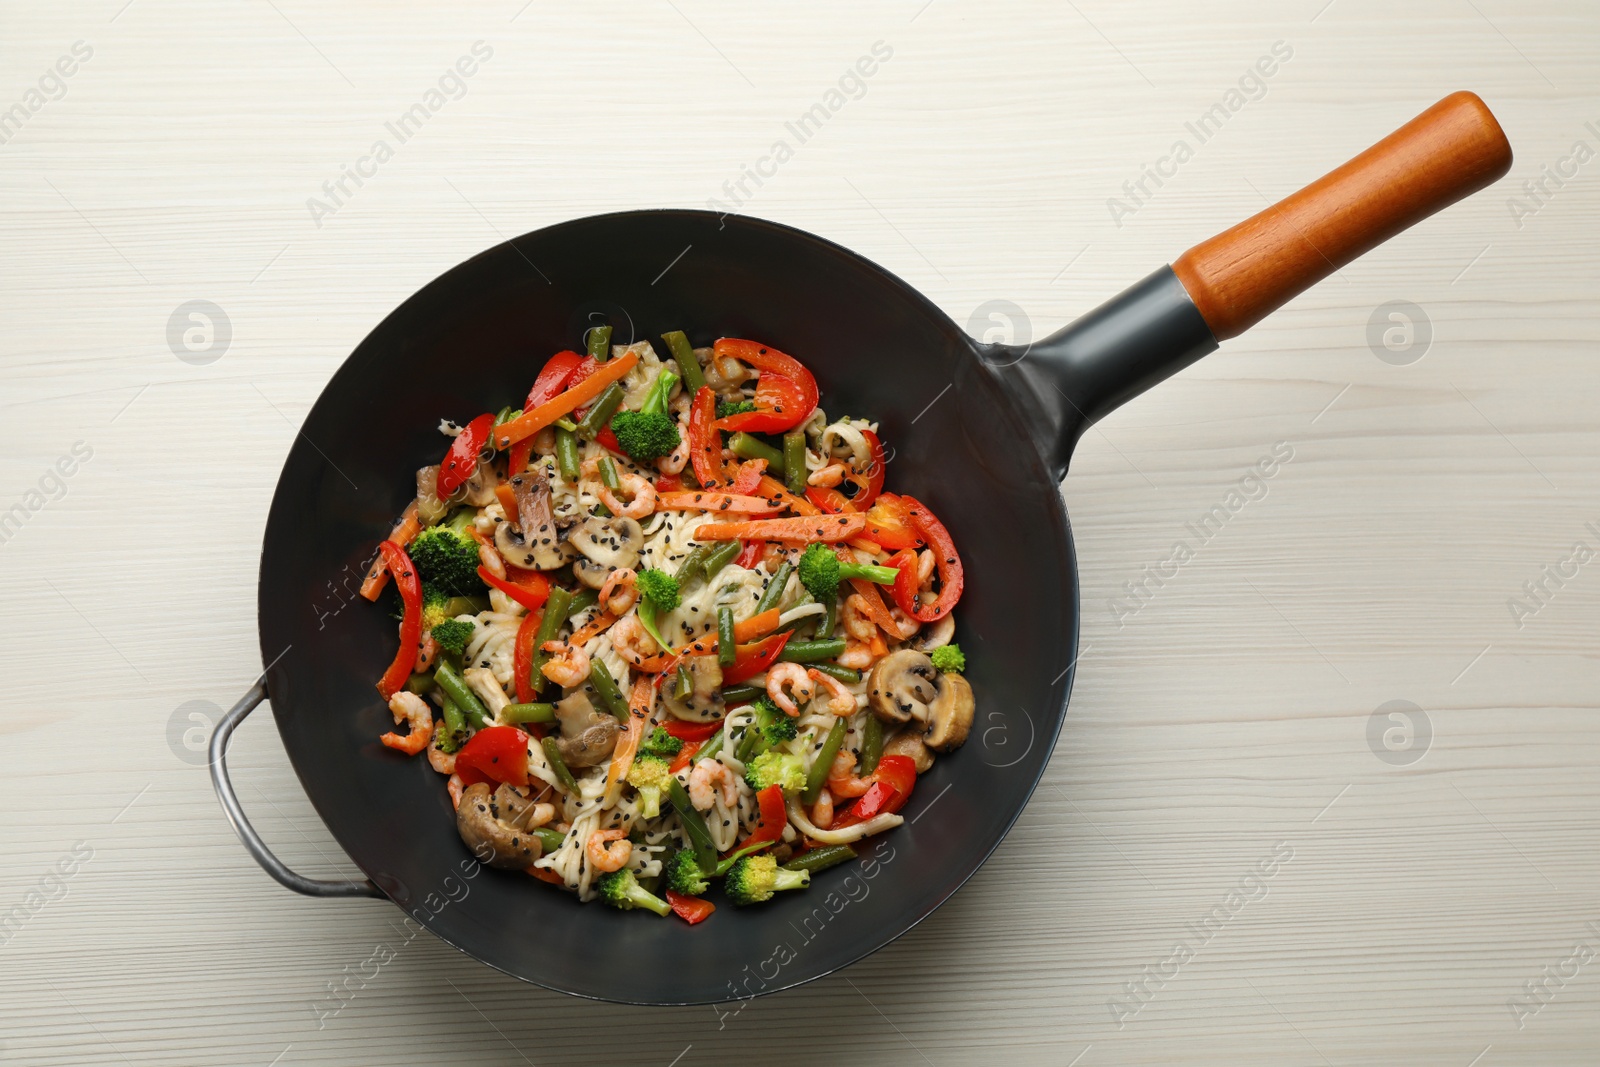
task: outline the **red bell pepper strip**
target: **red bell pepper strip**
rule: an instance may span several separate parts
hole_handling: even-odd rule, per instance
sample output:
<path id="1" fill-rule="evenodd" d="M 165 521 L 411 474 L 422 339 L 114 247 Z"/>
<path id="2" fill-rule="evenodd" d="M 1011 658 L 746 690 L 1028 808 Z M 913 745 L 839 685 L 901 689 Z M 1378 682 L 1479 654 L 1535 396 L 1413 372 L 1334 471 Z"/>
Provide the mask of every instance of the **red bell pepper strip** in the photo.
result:
<path id="1" fill-rule="evenodd" d="M 673 890 L 667 889 L 664 896 L 674 913 L 691 925 L 697 924 L 711 915 L 715 910 L 715 904 L 702 898 L 680 894 Z"/>
<path id="2" fill-rule="evenodd" d="M 404 609 L 399 636 L 399 646 L 395 658 L 378 683 L 379 694 L 387 701 L 405 685 L 413 670 L 418 652 L 422 626 L 422 594 L 421 581 L 409 556 L 402 546 L 387 540 L 379 544 L 379 551 L 400 592 Z"/>
<path id="3" fill-rule="evenodd" d="M 851 501 L 857 510 L 867 511 L 879 497 L 885 484 L 886 474 L 886 459 L 881 441 L 875 433 L 869 430 L 861 430 L 861 435 L 869 446 L 870 458 L 867 472 L 863 475 L 852 476 L 859 490 Z"/>
<path id="4" fill-rule="evenodd" d="M 540 571 L 519 571 L 523 577 L 521 581 L 515 582 L 497 577 L 485 567 L 480 566 L 477 571 L 479 578 L 486 584 L 496 589 L 531 611 L 541 608 L 549 596 L 549 581 Z"/>
<path id="5" fill-rule="evenodd" d="M 704 745 L 704 741 L 695 740 L 685 742 L 678 753 L 670 763 L 668 769 L 670 774 L 675 774 L 689 765 L 693 757 Z"/>
<path id="6" fill-rule="evenodd" d="M 850 807 L 837 815 L 830 829 L 841 829 L 869 819 L 879 814 L 897 812 L 908 800 L 914 787 L 916 775 L 914 762 L 908 757 L 891 755 L 881 758 L 878 769 L 867 779 L 871 784 L 864 794 Z"/>
<path id="7" fill-rule="evenodd" d="M 514 679 L 517 702 L 530 703 L 536 699 L 532 678 L 534 658 L 534 645 L 542 620 L 542 612 L 530 610 L 523 618 L 516 633 L 514 648 Z"/>
<path id="8" fill-rule="evenodd" d="M 420 531 L 421 527 L 417 515 L 417 505 L 414 498 L 407 507 L 386 539 L 402 547 L 408 546 Z M 384 558 L 380 552 L 369 568 L 359 591 L 360 595 L 370 601 L 375 601 L 387 583 L 389 572 Z"/>
<path id="9" fill-rule="evenodd" d="M 437 477 L 437 495 L 442 501 L 455 493 L 476 470 L 480 454 L 487 443 L 494 421 L 494 415 L 486 413 L 472 420 L 454 439 L 441 464 Z"/>
<path id="10" fill-rule="evenodd" d="M 830 514 L 851 513 L 858 510 L 849 498 L 835 488 L 816 486 L 807 486 L 804 497 L 824 513 Z"/>
<path id="11" fill-rule="evenodd" d="M 675 719 L 663 724 L 663 728 L 669 735 L 684 741 L 704 741 L 715 735 L 722 725 L 721 721 L 701 723 Z"/>
<path id="12" fill-rule="evenodd" d="M 774 348 L 749 340 L 734 338 L 722 338 L 713 343 L 715 357 L 731 357 L 763 371 L 762 382 L 770 375 L 777 375 L 795 388 L 792 396 L 783 399 L 781 416 L 776 410 L 768 415 L 778 422 L 768 432 L 791 429 L 805 421 L 818 404 L 819 392 L 815 378 L 801 362 Z M 761 382 L 758 382 L 757 404 L 761 402 Z M 758 415 L 762 412 L 750 412 L 746 415 Z"/>
<path id="13" fill-rule="evenodd" d="M 728 487 L 728 492 L 741 495 L 755 495 L 764 478 L 767 462 L 764 458 L 757 458 L 738 464 L 728 464 L 727 473 L 731 483 Z"/>
<path id="14" fill-rule="evenodd" d="M 910 508 L 902 498 L 893 494 L 884 493 L 879 495 L 866 513 L 865 537 L 885 548 L 893 550 L 915 547 L 920 541 L 910 521 Z"/>
<path id="15" fill-rule="evenodd" d="M 757 558 L 764 548 L 765 542 L 757 541 L 747 541 L 735 561 L 738 566 L 749 569 L 753 566 Z"/>
<path id="16" fill-rule="evenodd" d="M 664 474 L 659 476 L 654 484 L 658 495 L 680 491 L 685 487 L 681 475 Z"/>
<path id="17" fill-rule="evenodd" d="M 638 363 L 638 354 L 629 352 L 602 365 L 580 383 L 570 386 L 553 398 L 494 428 L 493 441 L 496 448 L 505 449 L 520 441 L 531 437 L 547 426 L 594 399 L 609 385 L 625 376 Z"/>
<path id="18" fill-rule="evenodd" d="M 790 414 L 807 406 L 808 398 L 801 385 L 782 375 L 769 372 L 760 375 L 753 401 L 756 409 L 716 420 L 718 430 L 780 433 L 792 429 L 797 423 Z M 816 401 L 812 399 L 808 402 L 813 410 Z"/>
<path id="19" fill-rule="evenodd" d="M 569 350 L 555 353 L 540 371 L 523 407 L 524 411 L 533 409 L 551 399 L 567 387 L 574 372 L 586 357 Z M 528 438 L 512 446 L 509 454 L 508 471 L 512 476 L 526 470 L 533 448 L 533 438 Z"/>
<path id="20" fill-rule="evenodd" d="M 760 843 L 775 843 L 780 839 L 788 821 L 787 811 L 781 787 L 777 785 L 772 785 L 760 790 L 757 794 L 760 821 L 757 827 L 739 846 L 741 851 Z"/>
<path id="21" fill-rule="evenodd" d="M 709 386 L 703 386 L 696 394 L 691 403 L 688 428 L 691 461 L 696 478 L 704 488 L 717 488 L 723 480 L 722 441 L 715 427 L 715 395 Z"/>
<path id="22" fill-rule="evenodd" d="M 783 509 L 781 504 L 775 505 L 767 498 L 714 491 L 682 491 L 663 493 L 657 492 L 656 510 L 689 510 L 736 514 L 768 515 Z"/>
<path id="23" fill-rule="evenodd" d="M 723 671 L 723 685 L 738 684 L 765 671 L 775 661 L 794 631 L 784 631 L 750 644 L 737 646 L 735 664 Z"/>
<path id="24" fill-rule="evenodd" d="M 528 785 L 528 735 L 518 728 L 511 726 L 488 726 L 475 733 L 455 756 L 457 773 L 469 769 L 490 780 L 524 787 Z"/>
<path id="25" fill-rule="evenodd" d="M 864 516 L 850 515 L 762 519 L 730 523 L 709 523 L 699 526 L 693 536 L 698 541 L 726 540 L 764 540 L 802 543 L 844 541 L 859 534 L 865 526 Z"/>
<path id="26" fill-rule="evenodd" d="M 923 623 L 934 622 L 948 614 L 959 600 L 964 584 L 964 570 L 953 540 L 947 530 L 928 508 L 915 498 L 906 495 L 902 499 L 908 504 L 910 521 L 914 530 L 927 542 L 934 553 L 940 582 L 940 590 L 934 604 L 923 606 L 918 599 L 915 569 L 902 568 L 893 588 L 894 599 L 903 612 Z M 706 530 L 703 526 L 696 536 L 701 538 Z"/>

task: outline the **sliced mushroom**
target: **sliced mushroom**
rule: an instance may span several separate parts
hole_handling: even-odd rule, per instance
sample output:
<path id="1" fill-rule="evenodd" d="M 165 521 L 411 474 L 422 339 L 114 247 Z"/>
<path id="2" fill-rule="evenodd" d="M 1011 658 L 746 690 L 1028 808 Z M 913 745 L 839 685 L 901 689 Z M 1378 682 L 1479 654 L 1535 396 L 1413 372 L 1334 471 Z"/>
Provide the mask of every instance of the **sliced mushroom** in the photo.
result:
<path id="1" fill-rule="evenodd" d="M 568 768 L 586 768 L 599 765 L 610 758 L 615 748 L 620 730 L 617 720 L 611 715 L 597 711 L 586 693 L 580 689 L 555 704 L 555 714 L 560 727 L 560 735 L 554 742 Z"/>
<path id="2" fill-rule="evenodd" d="M 523 796 L 512 787 L 503 783 L 493 791 L 488 783 L 477 783 L 465 789 L 456 813 L 458 833 L 477 859 L 489 866 L 506 869 L 525 869 L 541 856 L 542 846 L 539 837 L 526 829 L 524 821 L 534 806 L 533 801 Z"/>
<path id="3" fill-rule="evenodd" d="M 913 761 L 917 775 L 923 774 L 932 767 L 934 759 L 927 746 L 920 731 L 913 727 L 897 733 L 884 744 L 883 755 L 897 755 L 909 758 Z"/>
<path id="4" fill-rule="evenodd" d="M 511 565 L 527 569 L 549 570 L 561 566 L 570 554 L 560 538 L 552 512 L 551 497 L 548 479 L 542 469 L 535 469 L 512 477 L 510 483 L 516 500 L 517 514 L 498 524 L 495 533 L 496 548 Z"/>
<path id="5" fill-rule="evenodd" d="M 911 641 L 911 646 L 926 652 L 949 644 L 953 638 L 955 625 L 953 614 L 948 614 L 924 629 Z"/>
<path id="6" fill-rule="evenodd" d="M 496 500 L 495 490 L 500 480 L 491 463 L 480 461 L 473 473 L 466 481 L 461 492 L 463 502 L 476 507 L 486 506 Z"/>
<path id="7" fill-rule="evenodd" d="M 925 724 L 929 717 L 929 706 L 940 694 L 939 673 L 926 653 L 912 649 L 902 648 L 882 658 L 873 668 L 868 679 L 869 702 L 875 713 L 885 723 L 903 724 L 913 719 Z"/>
<path id="8" fill-rule="evenodd" d="M 663 701 L 670 713 L 679 719 L 696 722 L 707 722 L 719 719 L 725 714 L 726 706 L 721 694 L 723 673 L 715 655 L 698 655 L 685 658 L 684 664 L 692 681 L 692 689 L 688 696 L 680 700 L 675 695 L 674 678 L 668 677 L 662 688 Z"/>
<path id="9" fill-rule="evenodd" d="M 937 751 L 948 752 L 960 746 L 967 738 L 974 718 L 974 696 L 970 685 L 960 673 L 944 673 L 939 680 L 939 695 L 930 707 L 929 725 L 923 740 L 928 747 Z"/>
<path id="10" fill-rule="evenodd" d="M 437 496 L 437 477 L 441 466 L 436 464 L 418 469 L 416 476 L 416 490 L 417 516 L 420 523 L 425 526 L 436 524 L 445 516 L 449 509 L 448 503 Z"/>
<path id="11" fill-rule="evenodd" d="M 642 529 L 636 520 L 624 517 L 605 517 L 591 516 L 569 534 L 568 541 L 580 554 L 580 558 L 574 560 L 574 574 L 584 585 L 598 589 L 614 570 L 631 568 L 638 562 L 644 541 Z"/>

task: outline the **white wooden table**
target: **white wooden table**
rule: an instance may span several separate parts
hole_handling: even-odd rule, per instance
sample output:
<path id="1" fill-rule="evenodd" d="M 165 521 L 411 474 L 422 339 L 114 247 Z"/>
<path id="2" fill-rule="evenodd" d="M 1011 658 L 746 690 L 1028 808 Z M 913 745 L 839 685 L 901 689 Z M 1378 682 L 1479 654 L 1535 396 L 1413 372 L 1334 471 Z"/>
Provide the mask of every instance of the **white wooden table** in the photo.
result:
<path id="1" fill-rule="evenodd" d="M 317 4 L 302 0 L 100 0 L 44 5 L 5 0 L 1 18 L 0 143 L 0 511 L 24 505 L 0 546 L 7 774 L 0 792 L 0 1063 L 710 1063 L 762 1058 L 795 1063 L 1594 1064 L 1600 1051 L 1600 733 L 1594 685 L 1600 562 L 1565 561 L 1600 549 L 1596 340 L 1600 24 L 1581 0 L 1327 0 L 1048 4 L 926 0 L 772 7 L 746 4 Z M 585 213 L 721 199 L 876 41 L 893 53 L 758 187 L 747 178 L 742 208 L 841 240 L 909 279 L 957 319 L 1000 337 L 1042 336 L 1207 235 L 1323 172 L 1452 89 L 1476 88 L 1500 115 L 1519 155 L 1510 179 L 1365 258 L 1087 435 L 1065 487 L 1084 569 L 1083 657 L 1071 714 L 1043 786 L 992 863 L 930 921 L 868 961 L 802 989 L 727 1009 L 640 1010 L 581 1002 L 514 982 L 424 936 L 408 941 L 389 905 L 292 897 L 255 868 L 224 822 L 184 728 L 235 699 L 261 670 L 253 627 L 257 549 L 270 494 L 298 422 L 343 357 L 383 315 L 428 279 L 502 238 Z M 255 716 L 235 745 L 236 779 L 256 825 L 295 868 L 323 877 L 351 869 L 301 794 L 268 716 Z M 1136 613 L 1112 603 L 1276 447 L 1293 455 Z M 1204 144 L 1186 129 L 1278 43 L 1289 53 Z M 203 338 L 168 345 L 169 318 L 195 299 L 221 307 L 232 333 Z M 336 1016 L 311 1006 L 385 945 L 396 953 Z M 1182 138 L 1193 155 L 1139 201 L 1123 191 Z M 1370 347 L 1368 321 L 1389 301 L 1410 301 L 1412 321 Z M 425 111 L 402 144 L 386 127 L 419 101 Z M 427 95 L 481 41 L 473 75 Z M 1547 590 L 1515 613 L 1507 602 L 1541 579 Z"/>

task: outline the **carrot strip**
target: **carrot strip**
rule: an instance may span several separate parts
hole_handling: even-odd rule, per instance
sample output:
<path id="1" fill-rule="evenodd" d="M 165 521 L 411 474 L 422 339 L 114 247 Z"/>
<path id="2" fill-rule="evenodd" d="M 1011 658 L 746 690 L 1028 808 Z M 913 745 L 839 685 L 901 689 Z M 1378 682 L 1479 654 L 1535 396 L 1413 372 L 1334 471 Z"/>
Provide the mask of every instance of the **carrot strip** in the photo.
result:
<path id="1" fill-rule="evenodd" d="M 651 679 L 641 676 L 635 683 L 629 698 L 629 721 L 619 734 L 612 759 L 608 769 L 604 795 L 608 804 L 614 803 L 620 794 L 622 784 L 630 769 L 653 710 L 655 688 Z"/>
<path id="2" fill-rule="evenodd" d="M 676 491 L 657 494 L 656 510 L 692 510 L 738 514 L 771 514 L 783 510 L 781 503 L 775 503 L 767 498 L 708 491 Z"/>
<path id="3" fill-rule="evenodd" d="M 592 620 L 573 634 L 568 643 L 574 647 L 581 648 L 591 640 L 603 633 L 619 620 L 619 616 L 613 615 L 608 611 L 602 611 Z"/>
<path id="4" fill-rule="evenodd" d="M 799 496 L 789 493 L 785 486 L 769 475 L 763 475 L 758 485 L 759 490 L 766 498 L 780 502 L 798 514 L 807 516 L 823 514 L 821 509 L 811 502 Z"/>
<path id="5" fill-rule="evenodd" d="M 624 377 L 638 363 L 638 354 L 630 352 L 600 365 L 594 373 L 581 382 L 522 415 L 495 428 L 492 433 L 493 444 L 498 449 L 504 449 L 539 432 L 557 419 L 594 399 L 612 383 Z"/>
<path id="6" fill-rule="evenodd" d="M 734 636 L 736 644 L 746 644 L 769 634 L 778 628 L 781 612 L 774 607 L 734 625 Z M 673 657 L 706 654 L 716 651 L 719 646 L 718 634 L 713 631 L 692 642 L 673 651 Z"/>
<path id="7" fill-rule="evenodd" d="M 403 548 L 408 546 L 420 531 L 421 526 L 417 516 L 417 504 L 413 498 L 386 539 L 399 545 Z M 379 554 L 369 569 L 359 590 L 360 595 L 374 603 L 388 582 L 389 572 L 381 554 Z"/>
<path id="8" fill-rule="evenodd" d="M 509 484 L 501 483 L 495 487 L 495 494 L 508 520 L 515 522 L 518 514 L 518 509 L 514 492 Z"/>
<path id="9" fill-rule="evenodd" d="M 874 556 L 881 556 L 885 554 L 885 549 L 874 542 L 861 538 L 853 538 L 846 542 L 850 547 L 867 553 Z"/>
<path id="10" fill-rule="evenodd" d="M 856 593 L 860 594 L 867 605 L 867 616 L 882 630 L 896 640 L 901 639 L 893 617 L 882 599 L 877 585 L 864 579 L 853 578 L 849 580 Z"/>
<path id="11" fill-rule="evenodd" d="M 865 516 L 860 514 L 764 519 L 732 523 L 710 523 L 700 526 L 693 535 L 695 540 L 704 541 L 729 540 L 764 540 L 806 543 L 844 541 L 860 533 L 865 525 Z"/>

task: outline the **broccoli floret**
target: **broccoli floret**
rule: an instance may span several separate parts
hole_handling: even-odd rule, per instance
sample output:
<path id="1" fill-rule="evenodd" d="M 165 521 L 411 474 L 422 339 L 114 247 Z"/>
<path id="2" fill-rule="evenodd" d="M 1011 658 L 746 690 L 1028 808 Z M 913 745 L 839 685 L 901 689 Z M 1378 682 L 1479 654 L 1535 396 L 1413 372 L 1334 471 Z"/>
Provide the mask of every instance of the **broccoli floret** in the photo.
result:
<path id="1" fill-rule="evenodd" d="M 693 850 L 685 848 L 677 851 L 666 863 L 664 871 L 667 887 L 678 893 L 693 896 L 704 895 L 710 884 L 699 866 L 697 858 Z"/>
<path id="2" fill-rule="evenodd" d="M 667 915 L 671 910 L 668 904 L 640 886 L 633 871 L 626 867 L 603 876 L 596 884 L 600 898 L 608 904 L 622 910 L 631 910 L 635 908 L 644 908 L 662 916 Z"/>
<path id="3" fill-rule="evenodd" d="M 463 620 L 448 619 L 430 628 L 430 632 L 437 645 L 444 651 L 461 655 L 476 629 L 476 624 Z"/>
<path id="4" fill-rule="evenodd" d="M 411 543 L 408 552 L 423 583 L 434 587 L 446 597 L 483 595 L 487 587 L 478 576 L 479 558 L 478 543 L 464 532 L 474 519 L 472 510 L 467 508 L 446 524 L 425 528 Z"/>
<path id="5" fill-rule="evenodd" d="M 933 665 L 942 672 L 959 672 L 965 669 L 965 655 L 957 644 L 949 644 L 933 650 L 930 655 Z"/>
<path id="6" fill-rule="evenodd" d="M 641 817 L 648 819 L 656 818 L 660 812 L 660 797 L 670 778 L 667 761 L 645 750 L 637 754 L 626 777 L 627 782 L 637 790 L 639 795 Z"/>
<path id="7" fill-rule="evenodd" d="M 741 858 L 728 870 L 723 889 L 731 901 L 737 905 L 750 905 L 768 900 L 778 891 L 809 887 L 810 875 L 809 871 L 792 871 L 778 867 L 776 859 L 770 855 L 753 855 Z"/>
<path id="8" fill-rule="evenodd" d="M 682 749 L 684 742 L 680 739 L 671 735 L 662 726 L 657 726 L 642 744 L 641 751 L 669 760 L 677 756 Z"/>
<path id="9" fill-rule="evenodd" d="M 676 579 L 662 571 L 654 569 L 646 569 L 638 573 L 636 580 L 636 588 L 642 599 L 660 612 L 670 612 L 680 604 L 680 586 Z"/>
<path id="10" fill-rule="evenodd" d="M 804 765 L 799 756 L 773 751 L 766 751 L 746 765 L 745 778 L 751 788 L 758 791 L 774 785 L 779 785 L 785 794 L 795 794 L 805 786 L 807 777 Z"/>
<path id="11" fill-rule="evenodd" d="M 798 732 L 797 719 L 787 715 L 765 694 L 753 701 L 752 707 L 756 714 L 755 726 L 756 738 L 754 753 L 759 754 L 795 738 Z"/>
<path id="12" fill-rule="evenodd" d="M 672 390 L 681 379 L 679 375 L 669 370 L 663 370 L 656 378 L 639 409 L 642 414 L 665 414 Z"/>
<path id="13" fill-rule="evenodd" d="M 658 412 L 626 411 L 618 411 L 611 421 L 610 426 L 622 450 L 639 463 L 651 463 L 677 448 L 681 439 L 677 424 L 668 414 Z"/>
<path id="14" fill-rule="evenodd" d="M 863 579 L 880 584 L 893 584 L 898 574 L 897 568 L 839 560 L 833 548 L 821 543 L 812 543 L 801 557 L 798 570 L 800 581 L 816 600 L 825 604 L 835 600 L 841 580 L 854 578 Z"/>
<path id="15" fill-rule="evenodd" d="M 737 402 L 717 401 L 715 409 L 715 418 L 721 419 L 756 410 L 756 404 L 750 400 L 742 400 Z"/>

